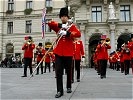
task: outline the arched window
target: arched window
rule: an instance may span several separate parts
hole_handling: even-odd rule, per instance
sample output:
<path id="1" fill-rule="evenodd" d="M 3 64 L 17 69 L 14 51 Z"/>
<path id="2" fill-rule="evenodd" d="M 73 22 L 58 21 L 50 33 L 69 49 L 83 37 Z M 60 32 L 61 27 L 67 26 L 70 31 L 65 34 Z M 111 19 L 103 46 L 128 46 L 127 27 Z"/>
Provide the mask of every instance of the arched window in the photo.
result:
<path id="1" fill-rule="evenodd" d="M 14 54 L 14 47 L 12 43 L 8 43 L 6 46 L 6 57 L 9 57 Z"/>

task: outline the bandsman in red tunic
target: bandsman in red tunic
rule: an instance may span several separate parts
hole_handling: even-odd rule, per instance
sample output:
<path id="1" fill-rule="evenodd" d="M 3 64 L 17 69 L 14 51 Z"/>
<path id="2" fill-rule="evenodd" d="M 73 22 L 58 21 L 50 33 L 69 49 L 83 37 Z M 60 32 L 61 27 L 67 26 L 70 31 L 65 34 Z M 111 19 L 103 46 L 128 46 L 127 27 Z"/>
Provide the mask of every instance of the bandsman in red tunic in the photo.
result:
<path id="1" fill-rule="evenodd" d="M 124 61 L 123 50 L 123 46 L 121 46 L 120 57 L 120 61 L 121 73 L 125 72 L 124 71 Z"/>
<path id="2" fill-rule="evenodd" d="M 101 42 L 99 45 L 98 43 L 97 50 L 99 52 L 98 57 L 100 64 L 100 71 L 101 79 L 106 78 L 106 72 L 108 57 L 108 51 L 106 51 L 112 47 L 108 44 L 107 45 L 106 39 L 106 35 L 101 35 Z"/>
<path id="3" fill-rule="evenodd" d="M 44 69 L 44 73 L 46 73 L 47 66 L 49 68 L 49 72 L 51 72 L 50 68 L 51 58 L 51 52 L 48 52 L 45 57 L 44 59 L 45 65 Z M 51 47 L 51 42 L 46 42 L 45 45 L 45 54 Z"/>
<path id="4" fill-rule="evenodd" d="M 131 34 L 131 39 L 129 43 L 128 42 L 128 46 L 130 50 L 131 58 L 131 63 L 132 73 L 133 75 L 133 34 Z"/>
<path id="5" fill-rule="evenodd" d="M 79 81 L 80 83 L 80 66 L 81 58 L 84 58 L 85 57 L 84 54 L 83 44 L 82 41 L 77 38 L 75 38 L 74 41 L 74 52 L 73 61 L 72 74 L 72 84 L 74 81 L 74 68 L 77 72 L 76 76 L 77 75 L 76 77 L 78 83 Z"/>
<path id="6" fill-rule="evenodd" d="M 33 71 L 32 68 L 32 61 L 33 55 L 33 51 L 35 47 L 35 43 L 34 45 L 33 40 L 31 36 L 27 36 L 29 37 L 25 37 L 25 39 L 26 41 L 22 47 L 22 49 L 24 52 L 24 75 L 21 77 L 27 77 L 27 68 L 29 65 L 30 73 L 31 75 Z"/>
<path id="7" fill-rule="evenodd" d="M 115 67 L 116 71 L 120 71 L 120 50 L 118 48 L 115 52 L 114 56 L 116 60 L 116 63 L 115 61 L 116 69 Z"/>
<path id="8" fill-rule="evenodd" d="M 72 59 L 74 50 L 73 45 L 73 39 L 78 37 L 78 39 L 81 35 L 80 31 L 79 30 L 76 26 L 77 25 L 71 24 L 73 25 L 69 25 L 71 27 L 68 27 L 69 16 L 68 15 L 68 8 L 66 7 L 62 8 L 61 8 L 59 16 L 62 22 L 63 23 L 59 23 L 54 21 L 50 21 L 48 24 L 51 29 L 55 31 L 57 35 L 59 34 L 63 36 L 58 40 L 58 41 L 53 51 L 55 55 L 55 65 L 56 75 L 57 91 L 57 95 L 56 93 L 55 98 L 58 98 L 62 96 L 63 94 L 63 70 L 64 66 L 66 68 L 67 76 L 67 84 L 66 89 L 67 87 L 67 93 L 71 93 L 72 92 L 71 87 L 72 89 L 71 84 L 71 71 Z"/>
<path id="9" fill-rule="evenodd" d="M 125 42 L 124 45 L 123 49 L 123 53 L 124 65 L 125 75 L 129 74 L 130 64 L 131 56 L 130 49 L 128 47 L 128 42 Z"/>
<path id="10" fill-rule="evenodd" d="M 45 50 L 43 48 L 42 42 L 41 44 L 40 42 L 36 48 L 37 61 L 37 64 L 39 64 L 39 63 L 42 59 L 45 53 Z M 40 65 L 41 67 L 41 74 L 43 74 L 43 63 L 42 61 Z M 38 66 L 36 75 L 40 74 L 39 73 L 39 68 Z"/>

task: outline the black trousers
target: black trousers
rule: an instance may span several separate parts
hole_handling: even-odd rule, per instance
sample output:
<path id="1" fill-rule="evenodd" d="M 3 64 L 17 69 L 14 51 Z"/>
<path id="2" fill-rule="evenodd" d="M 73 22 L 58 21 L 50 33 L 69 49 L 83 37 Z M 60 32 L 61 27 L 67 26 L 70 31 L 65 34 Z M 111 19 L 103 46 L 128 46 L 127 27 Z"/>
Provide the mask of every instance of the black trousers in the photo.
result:
<path id="1" fill-rule="evenodd" d="M 124 62 L 121 62 L 120 66 L 121 64 L 121 71 L 123 74 L 124 70 Z"/>
<path id="2" fill-rule="evenodd" d="M 66 88 L 71 88 L 71 73 L 72 67 L 71 69 L 72 61 L 72 57 L 68 57 L 55 55 L 55 69 L 56 73 L 55 71 L 56 75 L 56 78 L 57 92 L 59 92 L 63 93 L 63 74 L 64 66 L 66 68 L 67 80 L 67 84 Z"/>
<path id="3" fill-rule="evenodd" d="M 102 76 L 106 76 L 107 63 L 107 60 L 100 60 L 100 75 Z"/>
<path id="4" fill-rule="evenodd" d="M 39 68 L 41 65 L 41 74 L 43 74 L 43 63 L 42 61 L 40 65 L 37 69 L 37 73 L 35 74 L 39 74 Z M 37 62 L 37 66 L 39 63 L 40 62 Z"/>
<path id="5" fill-rule="evenodd" d="M 125 60 L 124 63 L 125 75 L 129 74 L 130 62 L 130 60 Z"/>
<path id="6" fill-rule="evenodd" d="M 101 73 L 101 69 L 100 60 L 97 61 L 98 68 L 97 69 L 97 73 L 101 74 L 99 73 Z"/>
<path id="7" fill-rule="evenodd" d="M 132 73 L 133 75 L 133 58 L 131 58 L 131 63 Z"/>
<path id="8" fill-rule="evenodd" d="M 77 74 L 76 79 L 80 79 L 80 64 L 81 60 L 73 60 L 72 69 L 72 81 L 74 81 L 74 67 L 76 72 L 77 70 Z"/>
<path id="9" fill-rule="evenodd" d="M 30 73 L 31 75 L 33 73 L 32 66 L 32 58 L 24 58 L 24 76 L 27 76 L 27 68 L 29 65 Z"/>
<path id="10" fill-rule="evenodd" d="M 116 63 L 116 70 L 119 71 L 120 69 L 120 62 L 118 60 Z"/>
<path id="11" fill-rule="evenodd" d="M 44 73 L 46 73 L 47 66 L 49 69 L 49 73 L 50 71 L 50 62 L 45 62 L 45 66 Z"/>

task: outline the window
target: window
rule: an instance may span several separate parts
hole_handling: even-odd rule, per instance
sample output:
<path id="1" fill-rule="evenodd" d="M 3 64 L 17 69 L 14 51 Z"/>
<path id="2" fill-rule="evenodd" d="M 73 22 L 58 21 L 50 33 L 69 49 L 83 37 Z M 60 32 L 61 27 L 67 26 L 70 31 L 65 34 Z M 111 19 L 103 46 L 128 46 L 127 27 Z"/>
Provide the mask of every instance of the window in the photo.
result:
<path id="1" fill-rule="evenodd" d="M 32 8 L 32 1 L 26 1 L 26 9 L 28 9 Z"/>
<path id="2" fill-rule="evenodd" d="M 26 33 L 31 33 L 32 21 L 30 20 L 28 21 L 26 21 Z"/>
<path id="3" fill-rule="evenodd" d="M 45 32 L 50 32 L 53 31 L 49 28 L 48 24 L 48 21 L 52 20 L 51 19 L 47 19 L 46 22 L 45 28 Z"/>
<path id="4" fill-rule="evenodd" d="M 95 22 L 101 22 L 102 20 L 102 10 L 101 6 L 93 6 L 92 9 L 92 21 Z"/>
<path id="5" fill-rule="evenodd" d="M 46 0 L 46 7 L 52 7 L 52 0 Z"/>
<path id="6" fill-rule="evenodd" d="M 7 32 L 8 34 L 12 34 L 13 32 L 13 22 L 9 22 L 6 24 L 8 24 L 7 28 Z"/>
<path id="7" fill-rule="evenodd" d="M 14 0 L 8 0 L 8 10 L 14 10 Z"/>
<path id="8" fill-rule="evenodd" d="M 130 12 L 130 5 L 121 5 L 120 8 L 120 21 L 126 21 L 124 22 L 128 21 L 131 21 Z"/>

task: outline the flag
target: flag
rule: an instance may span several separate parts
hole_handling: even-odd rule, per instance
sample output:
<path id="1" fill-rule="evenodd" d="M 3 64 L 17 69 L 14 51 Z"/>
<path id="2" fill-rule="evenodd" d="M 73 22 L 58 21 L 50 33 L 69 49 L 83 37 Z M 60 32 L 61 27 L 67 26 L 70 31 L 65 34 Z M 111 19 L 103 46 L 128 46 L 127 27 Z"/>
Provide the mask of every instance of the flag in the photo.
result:
<path id="1" fill-rule="evenodd" d="M 46 9 L 44 7 L 42 15 L 42 39 L 43 39 L 45 35 L 45 31 L 46 19 Z"/>

